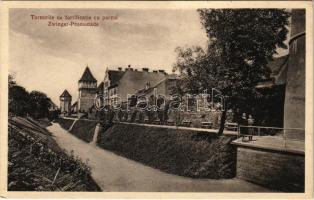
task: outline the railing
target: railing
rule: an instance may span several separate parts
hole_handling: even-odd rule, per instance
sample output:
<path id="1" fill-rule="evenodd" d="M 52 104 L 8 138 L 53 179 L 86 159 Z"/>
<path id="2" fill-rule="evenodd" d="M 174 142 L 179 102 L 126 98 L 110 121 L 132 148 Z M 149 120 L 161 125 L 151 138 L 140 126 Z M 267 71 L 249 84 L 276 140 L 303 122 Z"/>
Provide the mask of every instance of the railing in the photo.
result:
<path id="1" fill-rule="evenodd" d="M 292 141 L 304 141 L 305 135 L 305 130 L 300 128 L 284 128 L 276 127 L 256 126 L 247 126 L 239 125 L 238 130 L 238 138 L 240 137 L 245 138 L 243 137 L 248 137 L 250 141 L 255 136 L 275 136 L 282 137 L 284 141 L 286 147 L 286 142 L 287 140 Z"/>

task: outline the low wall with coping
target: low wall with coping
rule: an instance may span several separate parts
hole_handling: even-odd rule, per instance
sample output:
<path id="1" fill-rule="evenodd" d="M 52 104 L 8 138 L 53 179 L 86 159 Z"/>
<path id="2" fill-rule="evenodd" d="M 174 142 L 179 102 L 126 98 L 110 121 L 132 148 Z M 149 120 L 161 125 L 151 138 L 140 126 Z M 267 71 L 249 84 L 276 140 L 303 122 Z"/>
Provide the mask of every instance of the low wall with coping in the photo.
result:
<path id="1" fill-rule="evenodd" d="M 237 163 L 236 176 L 241 179 L 245 180 L 274 189 L 287 192 L 304 192 L 304 175 L 305 167 L 304 165 L 305 161 L 304 152 L 303 154 L 298 151 L 292 152 L 294 151 L 275 150 L 275 149 L 255 147 L 251 146 L 245 146 L 238 143 L 233 142 L 233 144 L 237 145 Z"/>

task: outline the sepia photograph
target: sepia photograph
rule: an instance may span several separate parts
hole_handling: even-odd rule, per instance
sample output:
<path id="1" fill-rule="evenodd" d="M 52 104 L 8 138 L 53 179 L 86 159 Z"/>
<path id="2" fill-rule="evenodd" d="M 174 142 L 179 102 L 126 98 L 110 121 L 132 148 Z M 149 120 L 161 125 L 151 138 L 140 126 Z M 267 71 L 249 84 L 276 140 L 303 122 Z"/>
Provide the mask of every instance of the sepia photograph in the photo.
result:
<path id="1" fill-rule="evenodd" d="M 307 98 L 313 98 L 307 92 L 307 79 L 312 77 L 311 70 L 306 73 L 307 65 L 307 45 L 313 46 L 307 39 L 307 27 L 307 8 L 212 8 L 199 6 L 188 8 L 74 8 L 17 7 L 8 9 L 7 104 L 7 145 L 6 187 L 8 192 L 76 192 L 223 193 L 292 193 L 303 194 L 313 189 L 307 187 L 306 162 L 313 154 L 306 154 L 306 141 L 312 140 L 313 131 L 306 128 Z"/>

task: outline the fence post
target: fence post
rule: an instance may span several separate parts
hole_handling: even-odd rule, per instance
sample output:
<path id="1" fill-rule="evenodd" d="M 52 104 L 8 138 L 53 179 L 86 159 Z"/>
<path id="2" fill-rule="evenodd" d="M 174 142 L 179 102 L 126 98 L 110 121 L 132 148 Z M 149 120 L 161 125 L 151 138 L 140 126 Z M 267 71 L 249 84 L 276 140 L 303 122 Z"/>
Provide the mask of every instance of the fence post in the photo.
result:
<path id="1" fill-rule="evenodd" d="M 286 131 L 285 129 L 283 134 L 284 140 L 284 148 L 286 148 Z"/>

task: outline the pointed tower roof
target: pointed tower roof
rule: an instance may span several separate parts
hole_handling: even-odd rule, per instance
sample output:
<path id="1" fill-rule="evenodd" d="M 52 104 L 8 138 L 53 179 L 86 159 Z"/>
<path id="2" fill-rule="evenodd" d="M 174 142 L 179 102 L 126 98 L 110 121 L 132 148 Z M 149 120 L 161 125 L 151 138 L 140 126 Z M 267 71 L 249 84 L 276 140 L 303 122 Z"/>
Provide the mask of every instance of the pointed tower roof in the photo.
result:
<path id="1" fill-rule="evenodd" d="M 97 82 L 97 81 L 92 74 L 88 66 L 85 68 L 85 70 L 82 76 L 79 81 L 80 82 Z"/>
<path id="2" fill-rule="evenodd" d="M 66 89 L 65 89 L 61 95 L 59 96 L 62 97 L 72 97 Z"/>

